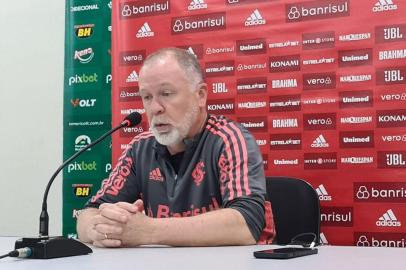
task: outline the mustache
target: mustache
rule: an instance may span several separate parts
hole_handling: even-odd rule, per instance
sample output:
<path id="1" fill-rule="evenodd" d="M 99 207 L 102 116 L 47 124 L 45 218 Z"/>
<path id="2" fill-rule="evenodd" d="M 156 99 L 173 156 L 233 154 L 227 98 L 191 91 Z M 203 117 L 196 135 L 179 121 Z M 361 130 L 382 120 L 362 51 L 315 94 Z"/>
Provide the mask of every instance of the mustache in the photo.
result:
<path id="1" fill-rule="evenodd" d="M 150 125 L 152 126 L 150 127 L 154 127 L 159 124 L 172 124 L 172 122 L 168 119 L 167 119 L 164 117 L 154 117 L 151 121 Z"/>

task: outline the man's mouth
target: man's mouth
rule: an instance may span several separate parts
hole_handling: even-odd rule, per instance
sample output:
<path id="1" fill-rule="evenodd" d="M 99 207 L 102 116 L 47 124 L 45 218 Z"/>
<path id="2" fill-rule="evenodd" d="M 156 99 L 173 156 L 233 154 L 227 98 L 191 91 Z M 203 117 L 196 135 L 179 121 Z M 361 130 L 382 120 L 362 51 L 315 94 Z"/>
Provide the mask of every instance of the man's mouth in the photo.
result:
<path id="1" fill-rule="evenodd" d="M 163 133 L 168 132 L 170 131 L 171 125 L 169 124 L 162 123 L 158 123 L 154 125 L 154 127 L 159 133 Z"/>

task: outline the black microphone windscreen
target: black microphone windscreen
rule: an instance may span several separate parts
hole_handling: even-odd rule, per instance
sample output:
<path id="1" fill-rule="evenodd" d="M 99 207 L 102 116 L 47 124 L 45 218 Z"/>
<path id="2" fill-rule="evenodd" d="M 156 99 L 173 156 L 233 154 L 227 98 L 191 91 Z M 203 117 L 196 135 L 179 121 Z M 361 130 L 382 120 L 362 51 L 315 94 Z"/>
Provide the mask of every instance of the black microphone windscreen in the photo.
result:
<path id="1" fill-rule="evenodd" d="M 132 112 L 132 113 L 125 117 L 125 119 L 121 123 L 126 125 L 124 126 L 131 127 L 138 125 L 141 122 L 142 118 L 141 114 L 137 112 Z"/>

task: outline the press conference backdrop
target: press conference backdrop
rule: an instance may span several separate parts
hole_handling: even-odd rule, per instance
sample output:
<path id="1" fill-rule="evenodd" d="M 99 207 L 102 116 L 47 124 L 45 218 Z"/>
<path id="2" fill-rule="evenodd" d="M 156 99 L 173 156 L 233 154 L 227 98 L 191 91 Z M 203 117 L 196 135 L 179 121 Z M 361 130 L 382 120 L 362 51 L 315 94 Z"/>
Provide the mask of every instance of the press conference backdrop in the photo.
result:
<path id="1" fill-rule="evenodd" d="M 64 110 L 63 156 L 65 160 L 86 146 L 106 132 L 111 128 L 111 33 L 111 1 L 95 1 L 67 0 L 66 5 L 65 48 L 65 73 L 63 102 Z M 63 172 L 63 235 L 76 237 L 76 218 L 79 212 L 92 193 L 99 188 L 101 180 L 107 176 L 111 169 L 111 139 L 107 139 L 96 146 L 91 148 L 77 159 L 68 165 Z"/>
<path id="2" fill-rule="evenodd" d="M 113 64 L 112 68 L 113 78 L 112 101 L 113 124 L 118 124 L 122 117 L 133 111 L 144 113 L 138 93 L 138 76 L 141 63 L 149 53 L 161 47 L 174 46 L 187 49 L 197 57 L 203 66 L 209 89 L 208 112 L 215 114 L 224 114 L 240 122 L 253 133 L 262 152 L 267 175 L 282 175 L 303 178 L 310 182 L 317 191 L 321 199 L 322 242 L 343 245 L 406 247 L 406 40 L 406 0 L 317 0 L 313 1 L 225 0 L 148 0 L 133 1 L 113 0 Z M 124 130 L 113 137 L 113 161 L 116 160 L 131 138 L 148 128 L 145 121 L 141 127 Z M 83 3 L 89 16 L 99 11 L 91 9 L 92 4 Z"/>

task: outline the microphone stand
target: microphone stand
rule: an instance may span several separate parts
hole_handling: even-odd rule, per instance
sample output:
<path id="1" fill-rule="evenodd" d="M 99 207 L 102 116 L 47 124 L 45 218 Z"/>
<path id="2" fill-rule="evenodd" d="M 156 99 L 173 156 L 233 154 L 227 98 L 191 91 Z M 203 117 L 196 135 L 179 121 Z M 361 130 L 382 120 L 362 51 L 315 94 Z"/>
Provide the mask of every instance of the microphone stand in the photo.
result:
<path id="1" fill-rule="evenodd" d="M 30 258 L 39 259 L 46 259 L 82 255 L 92 253 L 92 249 L 78 240 L 67 238 L 60 236 L 51 237 L 48 235 L 49 225 L 49 217 L 47 209 L 47 199 L 50 188 L 56 177 L 63 168 L 88 149 L 96 145 L 108 136 L 122 127 L 131 125 L 129 121 L 125 120 L 118 126 L 102 135 L 102 136 L 92 143 L 83 148 L 72 156 L 61 165 L 52 176 L 48 183 L 43 197 L 42 210 L 40 216 L 39 237 L 33 238 L 24 238 L 18 239 L 15 243 L 15 249 L 25 248 L 29 247 L 32 251 Z"/>

